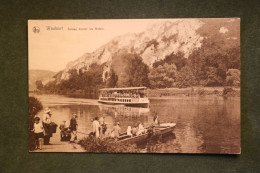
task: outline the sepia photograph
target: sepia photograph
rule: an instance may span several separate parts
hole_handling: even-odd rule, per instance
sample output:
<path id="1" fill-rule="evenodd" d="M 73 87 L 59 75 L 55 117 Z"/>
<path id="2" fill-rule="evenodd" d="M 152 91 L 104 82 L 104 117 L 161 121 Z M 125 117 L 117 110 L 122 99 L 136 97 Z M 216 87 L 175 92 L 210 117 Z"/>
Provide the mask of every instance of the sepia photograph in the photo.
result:
<path id="1" fill-rule="evenodd" d="M 240 18 L 169 18 L 165 19 L 151 19 L 61 20 L 28 20 L 28 83 L 29 87 L 28 138 L 28 152 L 79 152 L 102 153 L 181 153 L 204 154 L 241 154 L 240 79 Z"/>

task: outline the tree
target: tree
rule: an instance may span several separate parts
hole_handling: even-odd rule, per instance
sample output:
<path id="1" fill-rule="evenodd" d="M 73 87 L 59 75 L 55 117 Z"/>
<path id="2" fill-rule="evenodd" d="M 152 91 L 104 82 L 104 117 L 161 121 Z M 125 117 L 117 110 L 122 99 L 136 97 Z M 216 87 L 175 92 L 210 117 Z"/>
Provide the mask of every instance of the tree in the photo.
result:
<path id="1" fill-rule="evenodd" d="M 239 86 L 240 84 L 240 71 L 237 69 L 230 69 L 227 71 L 227 75 L 226 80 L 227 85 L 232 86 Z"/>
<path id="2" fill-rule="evenodd" d="M 36 88 L 39 90 L 42 90 L 44 87 L 43 83 L 41 82 L 43 81 L 36 81 L 35 84 L 36 84 Z"/>
<path id="3" fill-rule="evenodd" d="M 140 56 L 140 55 L 129 53 L 125 50 L 120 50 L 120 51 L 113 55 L 112 61 L 112 65 L 111 67 L 117 77 L 117 79 L 116 86 L 120 87 L 139 86 L 149 86 L 149 81 L 148 77 L 149 69 L 147 65 L 143 62 L 141 57 Z"/>
<path id="4" fill-rule="evenodd" d="M 115 73 L 113 69 L 111 69 L 109 76 L 109 77 L 106 82 L 106 87 L 107 87 L 111 88 L 116 87 L 117 81 L 118 81 L 118 77 Z"/>
<path id="5" fill-rule="evenodd" d="M 208 67 L 207 70 L 207 80 L 205 85 L 208 86 L 219 86 L 223 84 L 223 80 L 222 79 L 217 73 L 217 68 L 213 67 Z"/>
<path id="6" fill-rule="evenodd" d="M 144 63 L 143 64 L 142 58 L 138 55 L 134 54 L 134 56 L 130 59 L 129 60 L 129 65 L 128 74 L 130 77 L 130 86 L 149 86 L 149 81 L 148 76 L 149 70 L 148 66 Z"/>
<path id="7" fill-rule="evenodd" d="M 170 65 L 167 63 L 164 64 L 159 66 L 151 70 L 151 72 L 149 74 L 150 86 L 153 88 L 161 88 L 172 87 L 174 83 L 176 75 L 177 69 L 177 67 L 173 64 Z"/>
<path id="8" fill-rule="evenodd" d="M 153 64 L 154 69 L 155 68 L 159 66 L 160 65 L 164 65 L 162 64 L 168 63 L 169 65 L 174 64 L 176 65 L 178 71 L 187 64 L 187 60 L 184 56 L 184 53 L 183 52 L 179 52 L 175 54 L 174 52 L 169 55 L 165 56 L 165 59 L 157 61 Z"/>
<path id="9" fill-rule="evenodd" d="M 195 86 L 193 85 L 197 84 L 195 77 L 190 67 L 188 66 L 183 67 L 178 73 L 177 71 L 176 80 L 176 86 L 180 88 L 185 88 L 191 86 Z"/>
<path id="10" fill-rule="evenodd" d="M 239 43 L 236 39 L 232 41 L 227 39 L 225 36 L 221 35 L 216 36 L 212 34 L 211 38 L 204 39 L 202 43 L 202 47 L 196 50 L 189 56 L 189 60 L 191 65 L 191 68 L 194 74 L 197 81 L 208 86 L 223 86 L 225 83 L 227 69 L 231 68 L 240 69 L 240 48 Z"/>

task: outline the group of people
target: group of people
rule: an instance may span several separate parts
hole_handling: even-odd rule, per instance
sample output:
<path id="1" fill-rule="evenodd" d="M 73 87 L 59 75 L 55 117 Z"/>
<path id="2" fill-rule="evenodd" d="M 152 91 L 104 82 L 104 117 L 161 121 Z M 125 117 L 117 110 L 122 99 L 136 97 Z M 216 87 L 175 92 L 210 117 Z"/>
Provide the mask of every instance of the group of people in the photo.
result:
<path id="1" fill-rule="evenodd" d="M 38 149 L 42 150 L 42 146 L 45 145 L 51 145 L 50 141 L 50 137 L 51 139 L 53 133 L 56 133 L 57 124 L 51 121 L 52 114 L 51 111 L 49 108 L 45 108 L 43 117 L 42 118 L 42 121 L 40 121 L 41 119 L 38 115 L 34 119 L 34 125 L 32 131 L 34 132 L 34 136 L 36 145 L 36 149 Z M 72 118 L 71 118 L 69 127 L 66 126 L 66 120 L 63 121 L 59 127 L 60 131 L 61 142 L 62 141 L 69 140 L 72 142 L 76 140 L 77 138 L 77 130 L 78 126 L 76 118 L 77 118 L 77 115 L 75 114 L 74 113 Z"/>
<path id="2" fill-rule="evenodd" d="M 52 117 L 51 111 L 49 108 L 45 108 L 44 114 L 42 120 L 41 124 L 40 121 L 40 117 L 38 116 L 37 115 L 34 119 L 34 125 L 32 131 L 34 132 L 34 136 L 36 143 L 36 148 L 41 150 L 42 149 L 42 145 L 50 145 L 50 139 L 52 136 L 52 134 L 56 132 L 56 129 L 57 125 L 53 122 L 51 120 L 51 115 Z"/>
<path id="3" fill-rule="evenodd" d="M 76 139 L 77 141 L 77 131 L 78 127 L 77 118 L 77 114 L 74 113 L 71 119 L 70 118 L 70 123 L 68 128 L 66 125 L 66 120 L 63 120 L 63 123 L 59 126 L 60 132 L 60 140 L 62 141 L 66 141 L 75 142 Z"/>
<path id="4" fill-rule="evenodd" d="M 142 93 L 116 93 L 118 92 L 110 93 L 105 93 L 105 92 L 100 95 L 103 97 L 117 97 L 121 98 L 119 97 L 126 98 L 124 97 L 131 98 L 138 98 L 146 96 Z"/>
<path id="5" fill-rule="evenodd" d="M 95 117 L 92 121 L 92 131 L 89 136 L 93 136 L 97 138 L 101 138 L 101 139 L 106 136 L 106 137 L 110 137 L 116 139 L 114 140 L 118 140 L 121 134 L 121 131 L 120 122 L 116 121 L 110 133 L 106 133 L 107 131 L 107 124 L 109 124 L 105 122 L 105 117 L 103 116 L 99 117 L 101 118 Z M 147 132 L 147 129 L 145 128 L 143 123 L 140 123 L 137 125 L 132 126 L 134 127 L 128 126 L 127 131 L 127 136 L 134 137 L 132 136 L 137 136 L 143 134 Z M 156 112 L 155 114 L 154 112 L 153 123 L 152 127 L 153 126 L 159 125 L 159 118 Z"/>
<path id="6" fill-rule="evenodd" d="M 133 128 L 130 127 L 132 126 L 128 126 L 127 131 L 127 135 L 132 137 L 133 136 L 138 136 L 147 132 L 147 129 L 144 128 L 143 123 L 141 123 L 137 126 L 138 125 L 133 126 Z"/>
<path id="7" fill-rule="evenodd" d="M 116 122 L 115 123 L 111 131 L 111 132 L 106 133 L 107 131 L 107 127 L 108 123 L 105 122 L 105 117 L 103 116 L 99 117 L 101 118 L 95 117 L 92 123 L 92 133 L 91 131 L 90 136 L 93 136 L 97 138 L 101 138 L 101 139 L 105 137 L 111 137 L 115 139 L 118 139 L 120 135 L 120 129 L 121 131 L 120 123 L 118 121 Z"/>
<path id="8" fill-rule="evenodd" d="M 42 119 L 42 124 L 40 121 L 40 117 L 36 116 L 35 119 L 34 126 L 33 130 L 37 148 L 42 149 L 42 145 L 51 145 L 50 142 L 50 137 L 51 139 L 53 133 L 56 133 L 56 129 L 57 125 L 51 121 L 51 116 L 52 116 L 50 108 L 46 108 Z M 97 138 L 111 137 L 115 139 L 116 141 L 120 137 L 121 131 L 120 123 L 117 121 L 114 125 L 110 133 L 106 133 L 107 131 L 107 127 L 108 123 L 105 122 L 105 118 L 106 117 L 102 116 L 100 118 L 96 117 L 92 120 L 92 132 L 89 134 Z M 72 118 L 70 119 L 70 123 L 68 128 L 66 125 L 66 120 L 65 120 L 61 123 L 59 127 L 60 131 L 60 140 L 62 141 L 66 141 L 75 142 L 76 139 L 77 141 L 77 131 L 78 127 L 77 118 L 77 114 L 73 114 Z M 147 129 L 145 129 L 143 123 L 140 123 L 137 125 L 132 126 L 134 127 L 128 126 L 127 131 L 127 136 L 137 136 L 143 134 L 147 132 Z M 154 112 L 154 117 L 153 119 L 154 125 L 159 125 L 158 115 Z"/>
<path id="9" fill-rule="evenodd" d="M 96 117 L 90 121 L 92 121 L 92 132 L 89 134 L 95 136 L 97 138 L 103 138 L 107 130 L 107 123 L 105 121 L 105 117 L 103 116 L 99 117 L 101 118 Z"/>

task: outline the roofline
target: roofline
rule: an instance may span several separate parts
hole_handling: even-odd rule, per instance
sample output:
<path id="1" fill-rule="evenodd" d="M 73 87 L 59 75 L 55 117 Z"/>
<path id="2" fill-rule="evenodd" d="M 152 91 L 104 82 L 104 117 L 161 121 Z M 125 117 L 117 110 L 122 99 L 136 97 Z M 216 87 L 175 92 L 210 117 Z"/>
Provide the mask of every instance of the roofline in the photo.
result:
<path id="1" fill-rule="evenodd" d="M 107 91 L 105 90 L 110 91 L 124 90 L 134 90 L 145 89 L 148 87 L 129 87 L 125 88 L 106 88 L 100 89 L 98 90 L 105 91 Z"/>

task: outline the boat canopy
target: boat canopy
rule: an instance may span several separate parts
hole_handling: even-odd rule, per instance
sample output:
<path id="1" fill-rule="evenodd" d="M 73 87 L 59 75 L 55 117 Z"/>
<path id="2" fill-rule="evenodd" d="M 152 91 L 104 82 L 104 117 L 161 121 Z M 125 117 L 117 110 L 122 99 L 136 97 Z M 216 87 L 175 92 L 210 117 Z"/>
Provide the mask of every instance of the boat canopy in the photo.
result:
<path id="1" fill-rule="evenodd" d="M 139 90 L 146 89 L 146 87 L 127 87 L 125 88 L 104 88 L 99 90 L 102 91 L 112 91 L 127 90 Z"/>

